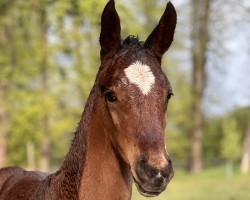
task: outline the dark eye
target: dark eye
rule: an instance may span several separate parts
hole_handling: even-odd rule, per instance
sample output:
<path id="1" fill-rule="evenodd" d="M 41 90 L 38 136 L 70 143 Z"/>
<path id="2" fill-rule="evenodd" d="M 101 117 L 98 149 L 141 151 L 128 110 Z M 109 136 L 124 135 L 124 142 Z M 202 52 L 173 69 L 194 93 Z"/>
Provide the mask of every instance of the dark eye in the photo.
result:
<path id="1" fill-rule="evenodd" d="M 107 91 L 103 94 L 105 94 L 105 98 L 108 100 L 106 101 L 113 102 L 117 101 L 117 98 L 114 93 L 110 91 Z"/>
<path id="2" fill-rule="evenodd" d="M 171 92 L 167 95 L 167 101 L 169 101 L 174 94 Z"/>

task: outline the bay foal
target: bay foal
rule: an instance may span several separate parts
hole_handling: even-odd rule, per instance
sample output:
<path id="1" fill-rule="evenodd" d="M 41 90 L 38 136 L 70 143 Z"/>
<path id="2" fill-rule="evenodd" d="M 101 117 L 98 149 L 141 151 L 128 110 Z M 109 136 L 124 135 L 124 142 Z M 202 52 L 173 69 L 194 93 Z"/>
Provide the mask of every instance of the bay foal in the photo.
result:
<path id="1" fill-rule="evenodd" d="M 52 200 L 65 199 L 98 200 L 131 200 L 131 190 L 133 179 L 141 195 L 155 196 L 160 194 L 166 187 L 173 175 L 173 170 L 171 162 L 166 150 L 164 131 L 166 124 L 165 114 L 169 100 L 172 94 L 171 86 L 161 68 L 161 57 L 171 44 L 173 39 L 176 22 L 176 13 L 172 4 L 168 3 L 165 11 L 158 24 L 145 42 L 140 42 L 136 37 L 130 36 L 122 40 L 120 34 L 120 21 L 114 5 L 114 0 L 109 0 L 102 14 L 100 39 L 101 51 L 101 66 L 97 75 L 95 83 L 90 94 L 69 151 L 60 169 L 52 174 L 27 171 L 17 167 L 4 168 L 0 170 L 0 200 L 29 199 L 36 200 L 45 199 Z"/>

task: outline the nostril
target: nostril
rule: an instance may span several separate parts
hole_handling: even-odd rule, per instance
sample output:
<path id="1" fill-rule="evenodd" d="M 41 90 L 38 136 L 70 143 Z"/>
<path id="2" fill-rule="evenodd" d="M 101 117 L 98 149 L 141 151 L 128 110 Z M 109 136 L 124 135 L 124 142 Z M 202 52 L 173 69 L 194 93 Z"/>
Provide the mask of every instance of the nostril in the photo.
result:
<path id="1" fill-rule="evenodd" d="M 163 170 L 161 173 L 161 174 L 164 178 L 168 178 L 169 177 L 169 173 L 168 170 Z"/>
<path id="2" fill-rule="evenodd" d="M 153 178 L 157 176 L 159 172 L 158 171 L 157 169 L 153 168 L 152 168 L 149 170 L 149 174 L 148 174 L 150 178 Z"/>
<path id="3" fill-rule="evenodd" d="M 166 168 L 161 171 L 161 175 L 165 178 L 169 180 L 172 179 L 173 175 L 174 177 L 174 171 L 172 165 L 167 166 Z"/>
<path id="4" fill-rule="evenodd" d="M 159 187 L 162 186 L 163 182 L 164 182 L 164 178 L 162 176 L 158 176 L 154 179 L 154 183 L 155 187 Z"/>
<path id="5" fill-rule="evenodd" d="M 168 179 L 172 176 L 173 172 L 173 171 L 172 167 L 169 167 L 165 168 L 165 169 L 161 171 L 161 175 L 165 178 Z"/>

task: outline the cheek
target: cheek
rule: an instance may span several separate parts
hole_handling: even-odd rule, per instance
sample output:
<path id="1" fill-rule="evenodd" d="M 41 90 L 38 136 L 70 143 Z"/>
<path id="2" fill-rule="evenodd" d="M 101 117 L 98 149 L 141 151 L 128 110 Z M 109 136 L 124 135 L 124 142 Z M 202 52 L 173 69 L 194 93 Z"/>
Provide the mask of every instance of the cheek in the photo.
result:
<path id="1" fill-rule="evenodd" d="M 131 166 L 132 166 L 138 154 L 138 149 L 136 142 L 136 133 L 135 128 L 132 128 L 136 125 L 130 124 L 133 122 L 128 123 L 128 119 L 127 119 L 126 115 L 122 115 L 120 112 L 119 115 L 114 111 L 112 112 L 111 110 L 111 114 L 113 122 L 115 127 L 115 131 L 112 135 L 113 139 L 121 154 L 125 161 Z"/>
<path id="2" fill-rule="evenodd" d="M 122 110 L 117 111 L 115 110 L 110 110 L 111 117 L 114 125 L 118 133 L 119 134 L 124 132 L 129 133 L 130 133 L 129 129 L 131 129 L 131 127 L 135 127 L 133 125 L 134 120 L 130 117 L 133 116 L 131 113 L 125 112 Z"/>
<path id="3" fill-rule="evenodd" d="M 111 112 L 110 110 L 112 120 L 114 125 L 116 129 L 119 129 L 120 127 L 120 121 L 118 116 L 117 113 L 111 110 Z"/>
<path id="4" fill-rule="evenodd" d="M 111 115 L 113 123 L 115 127 L 115 132 L 114 134 L 117 140 L 125 140 L 125 142 L 129 143 L 133 137 L 133 126 L 127 116 L 128 115 L 123 115 L 121 111 L 119 113 L 115 111 L 111 111 Z"/>

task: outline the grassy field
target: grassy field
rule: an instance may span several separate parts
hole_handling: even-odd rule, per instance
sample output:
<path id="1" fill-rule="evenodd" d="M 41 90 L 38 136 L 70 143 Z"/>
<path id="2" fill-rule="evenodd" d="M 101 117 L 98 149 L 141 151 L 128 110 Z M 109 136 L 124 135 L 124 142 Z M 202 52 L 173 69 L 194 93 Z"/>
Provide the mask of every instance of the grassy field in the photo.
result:
<path id="1" fill-rule="evenodd" d="M 223 167 L 222 167 L 204 171 L 204 172 L 198 175 L 190 175 L 180 171 L 176 171 L 173 179 L 166 190 L 160 196 L 153 198 L 147 198 L 140 195 L 134 187 L 133 194 L 133 200 L 250 200 L 250 175 L 242 175 L 236 172 L 232 177 L 228 178 L 225 175 L 225 171 Z"/>

